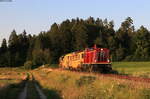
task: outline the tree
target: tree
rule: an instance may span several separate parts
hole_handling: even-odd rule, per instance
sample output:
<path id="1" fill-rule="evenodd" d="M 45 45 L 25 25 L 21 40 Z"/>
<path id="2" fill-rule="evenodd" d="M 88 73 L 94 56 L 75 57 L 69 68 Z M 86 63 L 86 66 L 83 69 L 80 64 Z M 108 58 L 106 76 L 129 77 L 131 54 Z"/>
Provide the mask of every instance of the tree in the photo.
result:
<path id="1" fill-rule="evenodd" d="M 11 33 L 10 37 L 9 38 L 8 44 L 9 48 L 11 48 L 12 51 L 15 51 L 16 46 L 18 42 L 18 37 L 15 30 L 14 29 Z M 14 49 L 13 50 L 13 48 L 14 48 Z"/>
<path id="2" fill-rule="evenodd" d="M 96 21 L 96 25 L 101 27 L 102 25 L 103 27 L 103 23 L 102 19 L 97 18 Z"/>
<path id="3" fill-rule="evenodd" d="M 114 30 L 114 21 L 108 21 L 107 19 L 101 20 L 103 19 L 97 18 L 96 20 L 92 17 L 87 18 L 89 19 L 82 19 L 78 18 L 69 20 L 69 19 L 66 20 L 59 24 L 55 23 L 51 25 L 50 30 L 41 32 L 37 35 L 27 35 L 27 32 L 24 30 L 21 34 L 17 34 L 15 30 L 12 31 L 8 41 L 8 45 L 6 39 L 3 39 L 3 41 L 0 48 L 0 66 L 10 66 L 12 67 L 21 66 L 29 62 L 33 62 L 33 65 L 38 66 L 45 64 L 58 63 L 59 59 L 59 57 L 66 54 L 67 53 L 73 52 L 85 49 L 87 47 L 91 47 L 95 44 L 102 46 L 100 47 L 109 48 L 110 50 L 110 54 L 114 61 L 135 61 L 139 60 L 144 61 L 150 60 L 150 33 L 148 29 L 143 26 L 142 26 L 136 31 L 135 31 L 132 18 L 131 17 L 127 17 L 121 24 L 121 25 L 118 30 Z"/>
<path id="4" fill-rule="evenodd" d="M 62 53 L 64 54 L 65 53 L 70 53 L 68 52 L 73 51 L 73 45 L 72 47 L 73 44 L 72 43 L 73 35 L 71 31 L 72 25 L 71 27 L 70 22 L 71 21 L 67 20 L 65 21 L 61 24 L 59 29 L 60 31 L 60 35 L 61 37 L 60 36 L 61 40 L 60 44 L 62 45 L 60 45 L 62 49 Z"/>
<path id="5" fill-rule="evenodd" d="M 32 54 L 32 52 L 34 48 L 36 37 L 37 36 L 34 36 L 28 35 L 29 43 L 29 47 L 27 51 L 27 54 L 26 61 L 29 61 L 33 59 Z"/>
<path id="6" fill-rule="evenodd" d="M 108 22 L 107 18 L 106 19 L 105 18 L 103 22 L 104 26 L 108 26 Z"/>
<path id="7" fill-rule="evenodd" d="M 7 51 L 8 51 L 6 39 L 3 39 L 0 50 L 0 67 L 8 66 L 8 55 Z"/>
<path id="8" fill-rule="evenodd" d="M 53 63 L 57 63 L 59 59 L 59 58 L 62 54 L 62 47 L 61 42 L 62 44 L 61 39 L 62 41 L 61 34 L 59 27 L 55 22 L 51 27 L 50 31 L 48 31 L 48 33 L 50 40 L 50 44 L 51 42 L 50 47 L 51 45 L 50 50 L 53 52 L 50 52 L 54 54 L 52 54 L 53 60 L 52 61 Z"/>
<path id="9" fill-rule="evenodd" d="M 18 49 L 18 43 L 19 45 L 18 37 L 15 30 L 14 29 L 11 33 L 10 38 L 9 36 L 8 44 L 9 56 L 10 60 L 9 58 L 9 66 L 16 66 L 16 63 L 15 56 Z"/>
<path id="10" fill-rule="evenodd" d="M 131 24 L 133 24 L 133 20 L 129 17 L 127 18 L 126 19 L 124 22 L 122 22 L 121 26 L 117 32 L 116 31 L 116 35 L 115 35 L 119 46 L 118 45 L 118 49 L 119 47 L 124 49 L 126 49 L 122 51 L 126 51 L 123 53 L 126 54 L 122 56 L 126 56 L 124 58 L 134 52 L 131 51 L 133 51 L 132 44 L 129 42 L 132 42 L 132 38 L 133 38 L 134 31 L 133 27 L 135 27 Z"/>
<path id="11" fill-rule="evenodd" d="M 4 53 L 7 52 L 7 42 L 5 38 L 4 38 L 2 42 L 1 47 L 0 53 Z"/>
<path id="12" fill-rule="evenodd" d="M 100 45 L 99 46 L 104 48 L 105 46 L 106 48 L 106 42 L 105 42 L 103 33 L 100 31 L 99 32 L 99 37 L 97 37 L 95 41 L 94 41 L 96 45 Z"/>
<path id="13" fill-rule="evenodd" d="M 50 54 L 49 49 L 42 50 L 40 49 L 36 49 L 38 50 L 33 50 L 32 54 L 33 56 L 33 60 L 32 60 L 34 65 L 38 67 L 39 66 L 46 64 L 51 64 L 51 58 Z"/>
<path id="14" fill-rule="evenodd" d="M 150 32 L 143 26 L 142 25 L 138 31 L 137 29 L 137 33 L 135 37 L 135 43 L 137 48 L 136 49 L 135 53 L 134 60 L 146 60 L 150 59 Z"/>
<path id="15" fill-rule="evenodd" d="M 120 46 L 116 51 L 116 58 L 115 59 L 116 61 L 120 61 L 124 59 L 126 54 L 125 53 L 125 48 L 123 48 Z"/>
<path id="16" fill-rule="evenodd" d="M 85 26 L 82 24 L 77 24 L 77 26 L 76 24 L 72 30 L 73 33 L 74 31 L 75 38 L 75 42 L 74 47 L 75 45 L 75 50 L 81 50 L 87 47 L 88 46 L 87 41 L 88 37 L 87 39 L 87 30 L 86 26 Z"/>
<path id="17" fill-rule="evenodd" d="M 24 68 L 28 70 L 29 70 L 33 69 L 33 65 L 32 61 L 28 61 L 24 63 Z"/>
<path id="18" fill-rule="evenodd" d="M 87 20 L 87 23 L 90 24 L 94 24 L 95 22 L 94 18 L 90 16 Z"/>
<path id="19" fill-rule="evenodd" d="M 25 30 L 21 33 L 23 34 L 18 35 L 18 48 L 16 54 L 16 59 L 17 57 L 18 59 L 15 60 L 19 60 L 15 63 L 19 66 L 24 65 L 25 60 L 26 62 L 27 56 L 29 45 L 29 41 L 26 31 Z M 19 59 L 21 56 L 23 58 Z"/>

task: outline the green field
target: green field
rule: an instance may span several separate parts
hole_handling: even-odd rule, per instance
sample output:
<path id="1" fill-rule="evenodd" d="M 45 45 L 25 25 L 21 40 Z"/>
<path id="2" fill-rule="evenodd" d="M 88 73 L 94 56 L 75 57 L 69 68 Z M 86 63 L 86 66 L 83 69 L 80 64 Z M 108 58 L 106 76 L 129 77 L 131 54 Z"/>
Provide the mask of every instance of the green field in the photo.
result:
<path id="1" fill-rule="evenodd" d="M 150 62 L 113 62 L 112 65 L 113 69 L 116 70 L 121 74 L 124 74 L 136 76 L 140 77 L 138 76 L 143 77 L 150 77 Z"/>

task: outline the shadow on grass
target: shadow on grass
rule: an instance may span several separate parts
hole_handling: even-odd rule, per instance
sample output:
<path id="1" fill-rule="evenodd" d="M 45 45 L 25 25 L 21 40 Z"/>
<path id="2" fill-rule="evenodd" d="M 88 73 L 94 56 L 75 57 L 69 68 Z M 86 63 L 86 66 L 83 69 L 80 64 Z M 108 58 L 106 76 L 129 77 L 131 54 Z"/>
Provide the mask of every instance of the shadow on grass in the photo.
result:
<path id="1" fill-rule="evenodd" d="M 53 89 L 43 88 L 40 84 L 34 77 L 32 74 L 32 79 L 34 83 L 35 84 L 40 88 L 43 93 L 47 98 L 48 99 L 63 99 L 61 96 L 61 92 L 55 89 Z"/>
<path id="2" fill-rule="evenodd" d="M 120 75 L 129 76 L 129 74 L 127 74 L 124 72 L 118 72 L 117 70 L 113 70 L 108 74 L 113 74 Z"/>
<path id="3" fill-rule="evenodd" d="M 62 98 L 59 91 L 58 91 L 54 89 L 48 89 L 42 88 L 40 84 L 39 85 L 38 81 L 34 80 L 33 81 L 26 79 L 28 80 L 24 80 L 19 83 L 15 84 L 10 84 L 6 86 L 0 88 L 0 99 L 18 99 L 22 91 L 24 90 L 26 83 L 28 84 L 27 89 L 27 95 L 26 99 L 40 99 L 39 93 L 37 91 L 35 87 L 35 84 L 37 84 L 44 94 L 45 96 L 46 94 L 47 99 L 62 99 Z"/>
<path id="4" fill-rule="evenodd" d="M 52 90 L 47 89 L 43 89 L 43 90 L 45 93 L 48 99 L 64 99 L 60 96 L 60 92 L 54 89 Z"/>
<path id="5" fill-rule="evenodd" d="M 47 99 L 63 99 L 61 96 L 61 92 L 55 89 L 53 89 L 43 88 L 38 81 L 34 80 L 34 81 L 39 87 L 43 92 L 45 96 L 46 94 Z"/>
<path id="6" fill-rule="evenodd" d="M 24 88 L 25 84 L 26 81 L 22 81 L 22 82 L 15 84 L 10 84 L 1 88 L 0 89 L 0 99 L 17 99 L 18 97 L 18 96 L 22 90 Z"/>

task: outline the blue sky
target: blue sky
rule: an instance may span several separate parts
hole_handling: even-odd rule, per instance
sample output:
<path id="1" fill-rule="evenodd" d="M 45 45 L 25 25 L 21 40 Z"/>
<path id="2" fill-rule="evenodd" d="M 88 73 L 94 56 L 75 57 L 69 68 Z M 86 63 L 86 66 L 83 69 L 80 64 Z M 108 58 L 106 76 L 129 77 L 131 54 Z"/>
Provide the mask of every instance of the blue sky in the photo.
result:
<path id="1" fill-rule="evenodd" d="M 55 22 L 59 23 L 63 21 L 64 20 L 78 17 L 86 19 L 90 16 L 96 18 L 98 17 L 103 19 L 108 18 L 108 20 L 114 20 L 116 30 L 120 25 L 122 21 L 124 21 L 125 18 L 129 16 L 134 20 L 134 24 L 136 28 L 139 28 L 139 26 L 143 25 L 147 27 L 150 31 L 150 0 L 11 0 L 14 2 L 0 2 L 0 43 L 3 38 L 8 38 L 10 34 L 10 32 L 14 29 L 18 32 L 16 33 L 21 33 L 24 29 L 29 33 L 33 34 L 37 34 L 41 31 L 45 31 L 49 29 L 51 24 Z"/>

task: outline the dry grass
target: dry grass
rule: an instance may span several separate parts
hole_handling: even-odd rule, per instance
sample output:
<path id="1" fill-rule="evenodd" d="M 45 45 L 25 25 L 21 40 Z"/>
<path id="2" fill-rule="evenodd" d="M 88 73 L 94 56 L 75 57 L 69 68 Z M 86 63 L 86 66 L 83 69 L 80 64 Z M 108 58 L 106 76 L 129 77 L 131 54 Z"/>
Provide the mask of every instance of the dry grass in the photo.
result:
<path id="1" fill-rule="evenodd" d="M 56 99 L 56 97 L 59 99 L 61 98 L 68 99 L 149 99 L 150 97 L 150 84 L 141 82 L 129 81 L 130 80 L 118 79 L 109 77 L 94 75 L 96 74 L 91 74 L 87 73 L 87 74 L 82 73 L 78 73 L 67 71 L 54 70 L 54 71 L 39 69 L 37 69 L 33 71 L 33 73 L 37 81 L 39 81 L 40 85 L 42 86 L 44 91 L 48 97 L 49 98 L 52 96 Z M 53 90 L 54 92 L 53 94 L 49 94 L 50 90 Z"/>
<path id="2" fill-rule="evenodd" d="M 0 68 L 0 87 L 2 87 L 8 84 L 17 83 L 21 82 L 21 81 L 26 79 L 26 75 L 27 76 L 25 72 L 17 71 L 17 69 L 13 68 L 14 69 L 10 68 Z"/>
<path id="3" fill-rule="evenodd" d="M 26 73 L 21 70 L 17 68 L 0 68 L 0 98 L 3 99 L 16 99 L 20 92 L 24 86 L 23 79 L 24 81 L 27 77 Z"/>
<path id="4" fill-rule="evenodd" d="M 68 71 L 64 70 L 55 69 L 50 69 L 41 67 L 32 71 L 24 71 L 20 69 L 16 68 L 1 68 L 0 70 L 0 97 L 4 95 L 8 96 L 12 96 L 11 97 L 10 99 L 16 99 L 15 96 L 21 91 L 19 90 L 23 87 L 19 83 L 23 80 L 27 78 L 27 76 L 25 72 L 30 72 L 34 75 L 35 79 L 39 85 L 40 85 L 44 92 L 47 97 L 53 99 L 105 99 L 150 99 L 150 84 L 145 82 L 136 81 L 123 79 L 118 79 L 114 77 L 107 77 L 102 75 L 98 75 L 90 73 L 81 73 Z M 113 68 L 119 71 L 119 73 L 132 75 L 136 76 L 149 77 L 149 69 L 150 71 L 149 63 L 137 63 L 133 62 L 131 63 L 124 62 L 120 63 L 113 63 Z M 29 91 L 33 92 L 34 90 L 33 85 L 31 85 L 31 89 L 33 89 Z M 1 91 L 3 89 L 9 89 L 7 90 Z"/>

